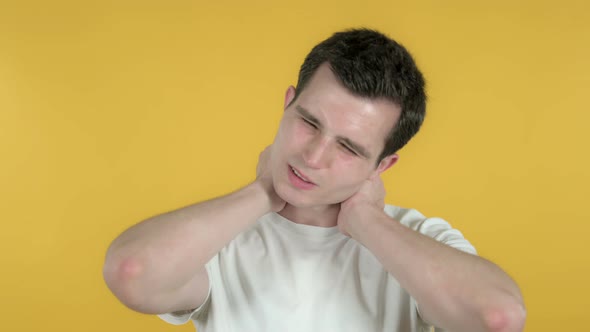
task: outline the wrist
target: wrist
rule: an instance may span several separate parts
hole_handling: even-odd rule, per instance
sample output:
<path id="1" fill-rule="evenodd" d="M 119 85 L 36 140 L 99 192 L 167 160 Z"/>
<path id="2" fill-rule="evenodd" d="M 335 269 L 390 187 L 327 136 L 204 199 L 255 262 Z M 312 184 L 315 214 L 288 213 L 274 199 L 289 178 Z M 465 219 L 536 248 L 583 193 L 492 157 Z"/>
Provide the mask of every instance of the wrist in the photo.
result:
<path id="1" fill-rule="evenodd" d="M 261 208 L 264 212 L 264 214 L 271 212 L 272 208 L 272 201 L 269 194 L 266 185 L 258 179 L 247 185 L 247 186 L 243 189 L 246 195 L 250 196 L 251 198 L 255 200 L 255 204 Z"/>
<path id="2" fill-rule="evenodd" d="M 384 210 L 375 205 L 369 204 L 358 204 L 350 207 L 349 206 L 347 222 L 345 224 L 345 231 L 353 238 L 361 243 L 364 236 L 370 228 L 374 227 L 382 218 L 385 215 Z"/>
<path id="3" fill-rule="evenodd" d="M 249 185 L 252 194 L 260 198 L 263 202 L 267 213 L 272 212 L 277 212 L 281 211 L 284 207 L 286 203 L 276 192 L 274 188 L 273 182 L 268 179 L 263 178 L 259 178 Z"/>

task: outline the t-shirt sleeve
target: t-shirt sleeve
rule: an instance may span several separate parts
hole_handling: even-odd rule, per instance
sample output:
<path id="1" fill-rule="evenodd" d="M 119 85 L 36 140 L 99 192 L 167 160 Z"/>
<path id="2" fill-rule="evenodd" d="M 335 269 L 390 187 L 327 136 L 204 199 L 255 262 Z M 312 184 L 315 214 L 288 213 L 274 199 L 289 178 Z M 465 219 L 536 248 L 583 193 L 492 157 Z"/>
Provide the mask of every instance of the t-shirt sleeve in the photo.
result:
<path id="1" fill-rule="evenodd" d="M 385 208 L 385 212 L 390 216 L 404 225 L 422 234 L 432 238 L 437 241 L 464 252 L 477 255 L 477 252 L 473 245 L 467 240 L 459 230 L 455 229 L 445 220 L 437 217 L 428 218 L 415 209 L 408 209 L 387 205 Z"/>
<path id="2" fill-rule="evenodd" d="M 209 291 L 206 299 L 202 305 L 197 308 L 191 310 L 161 314 L 157 315 L 160 318 L 166 322 L 175 325 L 181 325 L 186 323 L 192 319 L 196 319 L 201 316 L 206 314 L 209 304 L 211 295 L 211 286 L 209 286 Z"/>
<path id="3" fill-rule="evenodd" d="M 175 325 L 181 325 L 186 323 L 190 320 L 196 320 L 206 316 L 210 305 L 212 292 L 212 286 L 210 269 L 210 265 L 214 259 L 218 256 L 215 256 L 210 262 L 205 265 L 209 278 L 209 285 L 208 294 L 205 300 L 199 307 L 192 310 L 177 312 L 167 313 L 156 315 L 160 318 L 166 322 Z"/>

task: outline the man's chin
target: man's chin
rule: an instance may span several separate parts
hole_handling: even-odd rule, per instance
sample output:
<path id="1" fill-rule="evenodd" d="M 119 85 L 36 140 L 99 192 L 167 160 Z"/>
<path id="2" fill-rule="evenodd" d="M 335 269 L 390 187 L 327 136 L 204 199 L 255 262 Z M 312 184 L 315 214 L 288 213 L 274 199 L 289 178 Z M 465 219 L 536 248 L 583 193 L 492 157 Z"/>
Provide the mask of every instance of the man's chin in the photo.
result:
<path id="1" fill-rule="evenodd" d="M 313 195 L 291 190 L 280 190 L 283 188 L 275 188 L 277 195 L 289 205 L 296 208 L 305 208 L 322 207 L 340 204 L 342 201 L 335 201 L 323 199 L 319 199 Z"/>
<path id="2" fill-rule="evenodd" d="M 298 208 L 303 208 L 312 206 L 315 204 L 308 199 L 300 197 L 293 197 L 297 195 L 279 194 L 278 195 L 289 205 Z"/>
<path id="3" fill-rule="evenodd" d="M 280 186 L 275 187 L 275 191 L 279 197 L 289 205 L 298 208 L 303 208 L 313 206 L 318 204 L 320 202 L 315 202 L 310 195 L 305 195 L 305 193 L 295 191 L 290 188 L 284 188 Z"/>

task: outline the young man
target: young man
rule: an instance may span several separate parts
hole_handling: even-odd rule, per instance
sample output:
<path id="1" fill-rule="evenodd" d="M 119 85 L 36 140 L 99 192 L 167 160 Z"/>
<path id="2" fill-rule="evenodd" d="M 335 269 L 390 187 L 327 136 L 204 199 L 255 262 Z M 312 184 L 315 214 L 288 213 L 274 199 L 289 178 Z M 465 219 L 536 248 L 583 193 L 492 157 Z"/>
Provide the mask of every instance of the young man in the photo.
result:
<path id="1" fill-rule="evenodd" d="M 192 320 L 200 332 L 221 331 L 424 331 L 431 325 L 454 331 L 522 331 L 525 313 L 519 288 L 500 268 L 475 254 L 475 248 L 444 220 L 425 217 L 416 211 L 383 204 L 385 192 L 379 175 L 398 161 L 397 152 L 417 132 L 424 118 L 426 98 L 422 76 L 408 52 L 394 41 L 376 31 L 361 29 L 337 33 L 314 48 L 302 64 L 297 88 L 289 87 L 286 91 L 283 116 L 274 143 L 260 154 L 256 181 L 228 195 L 151 218 L 132 227 L 120 235 L 108 248 L 103 275 L 110 290 L 129 308 L 143 313 L 154 314 L 175 325 Z"/>

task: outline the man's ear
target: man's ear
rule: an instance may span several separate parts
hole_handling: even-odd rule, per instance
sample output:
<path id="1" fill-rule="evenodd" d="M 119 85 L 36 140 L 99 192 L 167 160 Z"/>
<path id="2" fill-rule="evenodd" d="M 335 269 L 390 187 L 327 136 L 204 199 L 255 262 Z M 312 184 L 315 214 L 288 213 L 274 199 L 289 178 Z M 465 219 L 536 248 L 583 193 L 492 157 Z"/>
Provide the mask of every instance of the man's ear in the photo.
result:
<path id="1" fill-rule="evenodd" d="M 286 92 L 285 97 L 284 110 L 286 110 L 293 100 L 295 96 L 296 92 L 295 88 L 293 86 L 289 86 Z"/>
<path id="2" fill-rule="evenodd" d="M 393 154 L 384 158 L 380 161 L 371 178 L 374 178 L 375 176 L 379 176 L 381 173 L 388 169 L 396 163 L 399 159 L 399 155 L 395 154 Z"/>

